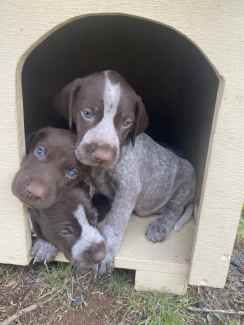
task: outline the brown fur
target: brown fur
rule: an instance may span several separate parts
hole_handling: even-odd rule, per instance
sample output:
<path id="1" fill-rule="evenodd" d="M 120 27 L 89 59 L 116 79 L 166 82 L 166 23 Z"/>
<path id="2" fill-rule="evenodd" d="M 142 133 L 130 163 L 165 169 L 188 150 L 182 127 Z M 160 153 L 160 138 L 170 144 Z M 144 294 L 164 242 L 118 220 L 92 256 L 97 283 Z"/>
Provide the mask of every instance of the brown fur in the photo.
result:
<path id="1" fill-rule="evenodd" d="M 93 205 L 90 198 L 85 183 L 81 189 L 81 182 L 89 179 L 89 167 L 83 166 L 75 159 L 74 152 L 75 136 L 71 131 L 52 128 L 45 128 L 36 133 L 31 144 L 29 152 L 23 160 L 22 164 L 13 181 L 12 188 L 13 193 L 24 203 L 30 208 L 31 218 L 34 229 L 38 237 L 49 242 L 59 250 L 63 252 L 68 259 L 72 259 L 71 251 L 73 246 L 82 233 L 81 227 L 73 215 L 79 204 L 83 206 L 90 224 L 96 225 L 98 214 L 96 209 Z M 95 249 L 91 242 L 91 246 L 80 258 L 89 264 L 94 260 Z M 97 205 L 99 210 L 99 204 L 104 215 L 109 210 L 109 203 L 103 196 Z M 36 149 L 40 146 L 46 150 L 46 154 L 44 158 L 40 159 L 35 155 Z M 66 176 L 69 168 L 77 168 L 77 176 L 74 180 Z M 101 244 L 97 249 L 105 252 L 105 246 Z M 41 193 L 41 197 L 38 197 L 29 190 L 31 189 L 36 193 Z"/>

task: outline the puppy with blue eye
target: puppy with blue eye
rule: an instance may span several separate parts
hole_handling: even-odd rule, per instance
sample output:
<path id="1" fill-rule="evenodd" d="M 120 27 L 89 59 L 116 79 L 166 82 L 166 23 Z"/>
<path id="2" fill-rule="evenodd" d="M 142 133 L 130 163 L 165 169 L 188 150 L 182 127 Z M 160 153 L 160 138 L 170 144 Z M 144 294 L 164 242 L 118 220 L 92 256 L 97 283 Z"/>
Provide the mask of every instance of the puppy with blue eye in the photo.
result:
<path id="1" fill-rule="evenodd" d="M 89 195 L 89 186 L 85 184 L 89 182 L 89 167 L 83 165 L 77 162 L 74 153 L 74 149 L 76 138 L 74 134 L 68 130 L 59 129 L 48 127 L 40 130 L 34 137 L 31 143 L 28 154 L 24 157 L 19 170 L 16 174 L 12 184 L 12 191 L 21 201 L 29 207 L 32 224 L 37 237 L 32 249 L 32 254 L 35 260 L 41 262 L 48 262 L 54 259 L 59 251 L 63 252 L 67 259 L 82 267 L 92 267 L 101 262 L 105 255 L 105 243 L 103 237 L 95 226 L 98 220 L 102 218 L 108 211 L 110 206 L 110 201 L 105 197 L 99 197 L 99 193 L 95 195 L 92 201 Z"/>

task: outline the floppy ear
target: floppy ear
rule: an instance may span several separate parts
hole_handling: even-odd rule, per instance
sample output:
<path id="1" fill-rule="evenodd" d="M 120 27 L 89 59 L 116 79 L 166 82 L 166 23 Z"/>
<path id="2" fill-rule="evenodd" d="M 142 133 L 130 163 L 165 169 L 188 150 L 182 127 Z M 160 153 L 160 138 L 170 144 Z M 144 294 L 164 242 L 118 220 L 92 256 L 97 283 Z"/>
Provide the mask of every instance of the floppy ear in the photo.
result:
<path id="1" fill-rule="evenodd" d="M 147 127 L 149 122 L 147 113 L 145 107 L 145 106 L 141 98 L 142 97 L 137 96 L 135 114 L 135 124 L 134 128 L 132 132 L 132 142 L 134 145 L 136 136 L 144 132 Z"/>
<path id="2" fill-rule="evenodd" d="M 57 111 L 64 117 L 69 120 L 68 121 L 70 130 L 72 127 L 72 120 L 73 106 L 75 99 L 76 96 L 78 92 L 82 86 L 82 80 L 83 79 L 79 78 L 74 80 L 70 83 L 65 86 L 56 96 L 54 100 L 54 106 Z"/>

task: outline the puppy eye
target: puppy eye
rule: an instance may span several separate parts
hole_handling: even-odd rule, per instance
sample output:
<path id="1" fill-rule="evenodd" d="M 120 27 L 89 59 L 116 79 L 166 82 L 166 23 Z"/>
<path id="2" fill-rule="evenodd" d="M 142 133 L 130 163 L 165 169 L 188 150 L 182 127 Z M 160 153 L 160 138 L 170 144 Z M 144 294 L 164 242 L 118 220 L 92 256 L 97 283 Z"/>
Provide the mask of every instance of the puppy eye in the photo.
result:
<path id="1" fill-rule="evenodd" d="M 95 116 L 95 114 L 93 110 L 89 108 L 87 108 L 83 110 L 80 112 L 82 118 L 86 120 L 90 120 L 89 121 L 93 119 Z"/>
<path id="2" fill-rule="evenodd" d="M 66 171 L 66 175 L 64 175 L 68 178 L 73 180 L 77 178 L 78 176 L 78 169 L 74 167 L 70 167 L 72 168 L 68 168 Z"/>
<path id="3" fill-rule="evenodd" d="M 128 127 L 132 126 L 133 122 L 133 120 L 129 119 L 127 119 L 123 122 L 122 127 L 125 128 L 130 128 Z"/>
<path id="4" fill-rule="evenodd" d="M 38 145 L 34 150 L 34 154 L 36 158 L 38 158 L 40 160 L 44 159 L 46 157 L 47 153 L 47 152 L 46 148 L 42 145 Z"/>
<path id="5" fill-rule="evenodd" d="M 63 236 L 66 237 L 67 235 L 67 237 L 72 235 L 73 233 L 73 229 L 71 225 L 67 225 L 64 229 L 62 229 L 60 233 L 62 237 Z"/>

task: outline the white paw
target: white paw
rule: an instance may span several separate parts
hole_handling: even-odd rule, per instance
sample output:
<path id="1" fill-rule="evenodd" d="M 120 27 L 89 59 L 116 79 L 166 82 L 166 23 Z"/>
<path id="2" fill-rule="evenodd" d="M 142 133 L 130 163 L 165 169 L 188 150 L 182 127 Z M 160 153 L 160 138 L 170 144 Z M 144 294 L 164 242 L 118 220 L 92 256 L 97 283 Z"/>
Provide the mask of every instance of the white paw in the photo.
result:
<path id="1" fill-rule="evenodd" d="M 112 273 L 113 267 L 113 256 L 109 254 L 107 254 L 103 261 L 99 264 L 98 263 L 97 272 L 99 275 L 108 274 Z"/>
<path id="2" fill-rule="evenodd" d="M 57 248 L 51 244 L 46 241 L 41 239 L 37 239 L 34 244 L 32 248 L 32 255 L 34 258 L 33 263 L 37 262 L 41 262 L 46 263 L 54 260 L 58 252 Z"/>
<path id="3" fill-rule="evenodd" d="M 101 275 L 108 273 L 112 273 L 114 257 L 118 251 L 121 245 L 122 239 L 122 233 L 118 232 L 116 233 L 113 227 L 112 226 L 107 224 L 101 230 L 102 233 L 106 241 L 106 256 L 98 266 L 98 274 Z"/>

